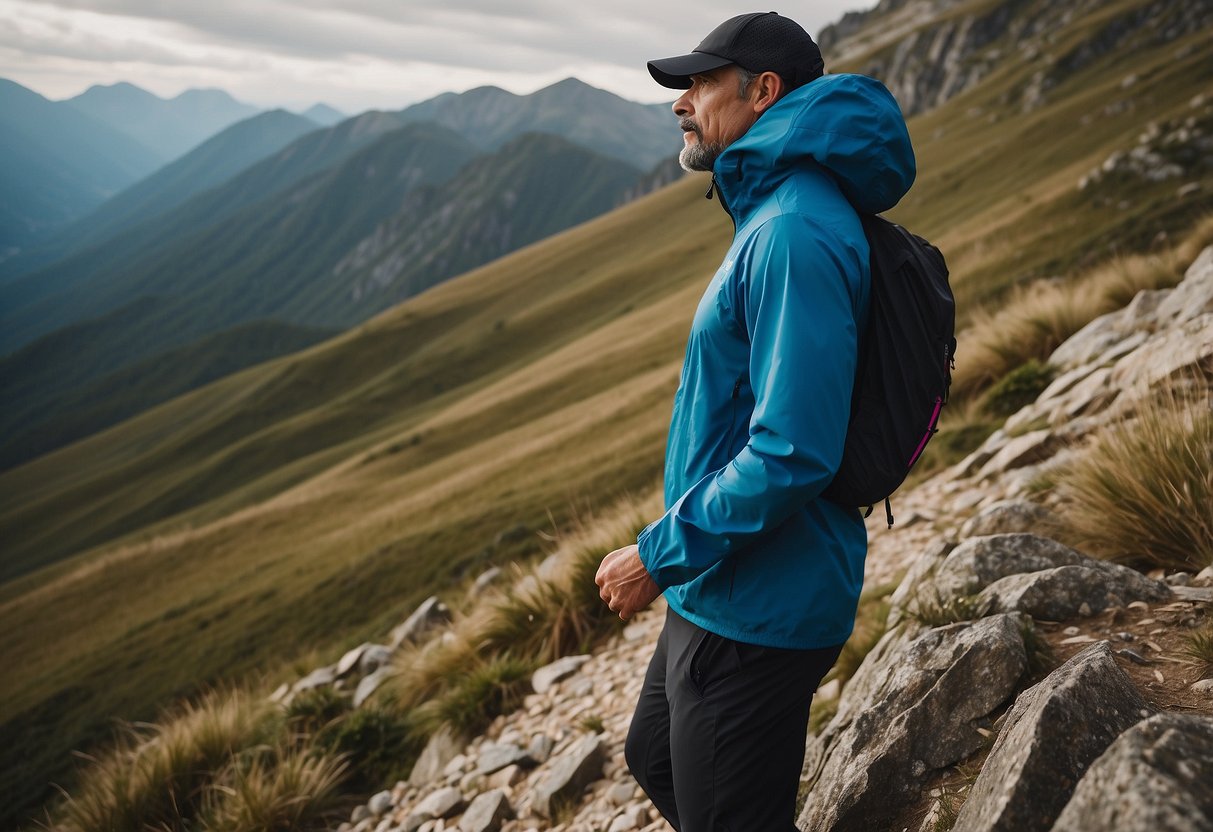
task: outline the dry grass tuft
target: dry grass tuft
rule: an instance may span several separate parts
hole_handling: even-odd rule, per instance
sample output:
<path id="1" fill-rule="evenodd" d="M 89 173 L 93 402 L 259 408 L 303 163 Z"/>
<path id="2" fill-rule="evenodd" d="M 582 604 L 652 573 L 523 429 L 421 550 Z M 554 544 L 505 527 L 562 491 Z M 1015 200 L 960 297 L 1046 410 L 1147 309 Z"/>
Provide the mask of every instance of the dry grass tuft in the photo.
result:
<path id="1" fill-rule="evenodd" d="M 129 726 L 106 756 L 92 759 L 92 764 L 84 773 L 78 793 L 66 797 L 51 828 L 57 832 L 79 832 L 141 830 L 153 828 L 178 829 L 195 817 L 214 773 L 226 767 L 235 752 L 271 741 L 282 720 L 274 705 L 239 691 L 213 692 L 204 695 L 198 702 L 182 705 L 158 725 Z"/>
<path id="2" fill-rule="evenodd" d="M 1067 535 L 1077 547 L 1100 556 L 1169 569 L 1198 570 L 1213 563 L 1213 453 L 1213 414 L 1206 381 L 1198 394 L 1167 390 L 1159 394 L 1136 418 L 1105 428 L 1087 454 L 1058 470 L 1056 492 L 1065 505 L 1061 515 Z"/>
<path id="3" fill-rule="evenodd" d="M 208 793 L 202 828 L 205 832 L 293 832 L 297 830 L 324 829 L 338 803 L 338 789 L 346 771 L 346 763 L 341 759 L 293 749 L 278 749 L 274 752 L 254 754 L 251 760 L 235 759 L 218 777 Z"/>
<path id="4" fill-rule="evenodd" d="M 973 398 L 1005 375 L 1032 359 L 1044 362 L 1059 344 L 1097 317 L 1127 305 L 1139 291 L 1174 287 L 1203 247 L 1213 242 L 1213 215 L 1201 221 L 1182 243 L 1155 254 L 1118 257 L 1071 281 L 1041 281 L 1019 289 L 993 309 L 980 308 L 971 313 L 969 326 L 958 336 L 958 359 L 951 390 L 954 398 Z"/>

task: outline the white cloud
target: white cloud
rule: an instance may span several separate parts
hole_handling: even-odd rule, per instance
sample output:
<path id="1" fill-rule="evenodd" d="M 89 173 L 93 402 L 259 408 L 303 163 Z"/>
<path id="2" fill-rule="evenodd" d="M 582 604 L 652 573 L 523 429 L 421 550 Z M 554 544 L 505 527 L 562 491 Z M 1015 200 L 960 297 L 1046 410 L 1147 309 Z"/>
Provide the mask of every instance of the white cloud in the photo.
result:
<path id="1" fill-rule="evenodd" d="M 643 67 L 645 60 L 688 51 L 717 23 L 744 10 L 732 3 L 707 0 L 674 4 L 641 0 L 614 0 L 604 5 L 570 3 L 565 0 L 452 0 L 346 0 L 339 5 L 325 0 L 7 0 L 0 0 L 0 73 L 55 99 L 75 94 L 92 84 L 126 80 L 165 96 L 190 87 L 219 86 L 241 99 L 267 106 L 285 104 L 297 107 L 322 99 L 350 113 L 369 108 L 395 109 L 444 91 L 489 84 L 524 93 L 571 75 L 635 100 L 664 101 L 671 95 L 651 81 Z M 813 32 L 863 0 L 821 0 L 784 10 Z"/>

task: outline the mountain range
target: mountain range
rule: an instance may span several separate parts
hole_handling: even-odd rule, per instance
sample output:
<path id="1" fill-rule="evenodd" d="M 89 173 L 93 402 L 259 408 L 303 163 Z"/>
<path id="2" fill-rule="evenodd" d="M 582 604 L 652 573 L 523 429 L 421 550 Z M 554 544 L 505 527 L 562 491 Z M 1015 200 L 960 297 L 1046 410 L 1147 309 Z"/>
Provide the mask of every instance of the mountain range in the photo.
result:
<path id="1" fill-rule="evenodd" d="M 0 389 L 6 398 L 0 464 L 10 465 L 69 442 L 182 391 L 179 385 L 139 386 L 140 395 L 81 408 L 82 390 L 103 395 L 111 377 L 170 350 L 175 360 L 208 354 L 187 345 L 232 327 L 266 320 L 316 333 L 345 328 L 441 280 L 621 204 L 677 176 L 666 164 L 647 171 L 553 133 L 521 132 L 524 126 L 549 124 L 567 136 L 607 135 L 621 149 L 620 124 L 631 120 L 635 160 L 658 159 L 657 146 L 677 147 L 677 130 L 668 114 L 658 123 L 653 107 L 635 104 L 575 81 L 566 81 L 524 98 L 503 92 L 525 116 L 503 126 L 494 108 L 458 105 L 459 97 L 443 97 L 442 112 L 458 112 L 459 132 L 418 116 L 418 106 L 400 113 L 369 112 L 327 128 L 309 129 L 309 121 L 278 110 L 233 125 L 195 150 L 123 192 L 40 247 L 12 260 L 0 293 L 0 347 L 11 353 L 0 361 Z M 209 378 L 195 368 L 181 367 L 177 378 Z M 268 358 L 263 351 L 252 351 L 248 363 Z M 83 354 L 76 348 L 83 337 L 91 347 Z M 285 347 L 298 341 L 264 339 Z M 467 94 L 480 102 L 485 89 Z"/>

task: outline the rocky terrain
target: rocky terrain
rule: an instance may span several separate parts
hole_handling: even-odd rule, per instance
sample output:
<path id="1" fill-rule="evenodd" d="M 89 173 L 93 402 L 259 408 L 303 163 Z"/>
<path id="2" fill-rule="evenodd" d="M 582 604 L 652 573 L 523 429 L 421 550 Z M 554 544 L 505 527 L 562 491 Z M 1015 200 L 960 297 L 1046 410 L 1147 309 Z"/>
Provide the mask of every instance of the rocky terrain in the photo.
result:
<path id="1" fill-rule="evenodd" d="M 1053 539 L 1059 507 L 1030 497 L 1040 476 L 1084 452 L 1086 442 L 1106 425 L 1130 420 L 1165 389 L 1186 385 L 1207 390 L 1213 381 L 1213 246 L 1194 261 L 1178 288 L 1141 293 L 1124 309 L 1098 318 L 1060 346 L 1049 359 L 1056 379 L 968 458 L 894 500 L 899 520 L 892 530 L 872 525 L 867 585 L 893 584 L 885 633 L 844 686 L 835 680 L 818 692 L 818 706 L 834 714 L 807 743 L 799 827 L 808 830 L 990 831 L 1213 830 L 1213 679 L 1179 657 L 1184 636 L 1207 623 L 1213 606 L 1213 570 L 1147 574 L 1083 554 Z M 522 708 L 497 718 L 483 735 L 467 740 L 442 731 L 433 736 L 409 778 L 386 788 L 355 809 L 339 832 L 539 832 L 619 832 L 669 829 L 627 772 L 623 739 L 665 609 L 659 601 L 595 655 L 568 656 L 536 672 Z M 450 613 L 433 598 L 393 632 L 388 645 L 366 645 L 274 694 L 280 700 L 320 684 L 357 685 L 356 702 L 365 701 L 392 668 L 386 661 L 399 644 L 442 639 Z M 499 577 L 486 573 L 476 591 Z"/>

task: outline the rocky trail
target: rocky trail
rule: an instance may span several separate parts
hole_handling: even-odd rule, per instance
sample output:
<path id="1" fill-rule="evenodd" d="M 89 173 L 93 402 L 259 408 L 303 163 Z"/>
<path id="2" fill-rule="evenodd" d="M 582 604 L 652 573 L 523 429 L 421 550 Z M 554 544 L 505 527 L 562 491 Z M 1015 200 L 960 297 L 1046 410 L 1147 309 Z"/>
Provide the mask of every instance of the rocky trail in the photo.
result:
<path id="1" fill-rule="evenodd" d="M 1141 293 L 1127 308 L 1097 319 L 1063 344 L 1050 359 L 1057 377 L 1037 400 L 1013 416 L 970 457 L 896 499 L 897 526 L 887 531 L 874 513 L 866 585 L 892 584 L 886 632 L 845 685 L 830 683 L 817 694 L 835 713 L 809 741 L 801 789 L 800 829 L 836 832 L 994 832 L 1144 830 L 1213 830 L 1213 689 L 1210 669 L 1184 660 L 1183 643 L 1213 615 L 1213 570 L 1148 574 L 1087 556 L 1053 539 L 1058 507 L 1028 499 L 1039 476 L 1079 454 L 1103 426 L 1131 418 L 1165 387 L 1187 378 L 1207 387 L 1213 377 L 1213 248 L 1204 250 L 1176 289 Z M 338 832 L 620 832 L 669 830 L 626 770 L 622 744 L 665 611 L 660 601 L 595 655 L 567 657 L 534 673 L 532 692 L 517 711 L 498 717 L 483 735 L 464 743 L 441 731 L 433 737 L 410 777 L 360 805 Z"/>

